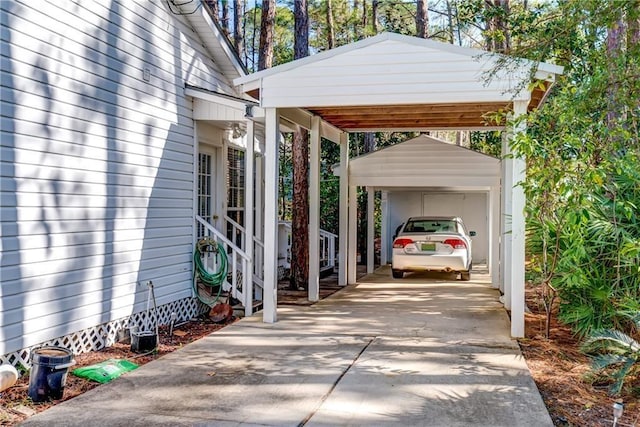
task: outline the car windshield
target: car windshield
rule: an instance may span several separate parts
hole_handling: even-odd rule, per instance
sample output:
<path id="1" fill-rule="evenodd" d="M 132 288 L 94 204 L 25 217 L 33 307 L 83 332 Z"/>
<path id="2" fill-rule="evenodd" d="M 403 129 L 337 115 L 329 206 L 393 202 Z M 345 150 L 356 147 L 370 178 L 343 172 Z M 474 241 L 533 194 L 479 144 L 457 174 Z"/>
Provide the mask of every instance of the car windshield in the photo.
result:
<path id="1" fill-rule="evenodd" d="M 409 220 L 406 225 L 403 232 L 413 233 L 422 232 L 430 233 L 449 232 L 457 232 L 456 223 L 454 220 L 442 220 L 417 219 L 413 220 Z"/>

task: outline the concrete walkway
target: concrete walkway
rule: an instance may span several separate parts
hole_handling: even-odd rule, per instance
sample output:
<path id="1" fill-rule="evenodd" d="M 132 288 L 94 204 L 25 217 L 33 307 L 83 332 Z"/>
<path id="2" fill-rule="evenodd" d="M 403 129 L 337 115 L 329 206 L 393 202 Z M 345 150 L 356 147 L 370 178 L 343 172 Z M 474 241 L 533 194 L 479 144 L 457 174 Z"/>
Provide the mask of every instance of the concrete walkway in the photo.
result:
<path id="1" fill-rule="evenodd" d="M 551 420 L 515 341 L 510 340 L 508 319 L 486 275 L 474 274 L 471 282 L 457 282 L 449 275 L 413 275 L 401 280 L 391 280 L 389 268 L 384 268 L 311 307 L 279 307 L 279 323 L 263 325 L 260 314 L 240 321 L 124 376 L 30 418 L 24 426 L 88 425 L 113 426 L 237 426 L 241 425 L 316 426 L 552 426 Z"/>

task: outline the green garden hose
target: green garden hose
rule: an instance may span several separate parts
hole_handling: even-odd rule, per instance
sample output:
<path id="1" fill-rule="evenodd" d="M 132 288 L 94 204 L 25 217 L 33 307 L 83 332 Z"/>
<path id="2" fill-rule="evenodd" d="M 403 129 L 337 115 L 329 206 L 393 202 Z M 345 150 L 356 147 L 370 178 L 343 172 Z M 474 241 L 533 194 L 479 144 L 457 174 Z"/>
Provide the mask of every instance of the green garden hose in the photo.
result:
<path id="1" fill-rule="evenodd" d="M 198 241 L 193 255 L 194 265 L 193 288 L 198 299 L 205 304 L 211 306 L 218 300 L 221 294 L 224 282 L 227 276 L 228 262 L 226 252 L 224 246 L 220 243 L 210 238 L 205 238 Z M 216 257 L 216 265 L 219 266 L 218 271 L 211 273 L 206 269 L 203 263 L 202 256 L 214 253 Z M 212 292 L 218 292 L 212 301 L 202 296 L 198 288 L 198 282 L 212 289 Z M 217 291 L 213 290 L 217 287 Z"/>

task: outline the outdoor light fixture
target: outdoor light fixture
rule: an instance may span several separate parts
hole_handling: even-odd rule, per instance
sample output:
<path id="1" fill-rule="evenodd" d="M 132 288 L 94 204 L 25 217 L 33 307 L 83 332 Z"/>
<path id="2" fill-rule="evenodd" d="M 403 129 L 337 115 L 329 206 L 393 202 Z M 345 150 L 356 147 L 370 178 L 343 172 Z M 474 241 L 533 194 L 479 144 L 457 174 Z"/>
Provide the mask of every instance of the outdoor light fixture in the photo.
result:
<path id="1" fill-rule="evenodd" d="M 616 427 L 619 419 L 621 418 L 624 410 L 624 406 L 622 402 L 621 401 L 617 401 L 613 403 L 613 417 L 614 415 L 613 427 Z"/>
<path id="2" fill-rule="evenodd" d="M 240 138 L 246 135 L 246 131 L 240 127 L 241 126 L 237 123 L 234 123 L 232 127 L 232 136 L 235 140 L 236 139 Z"/>

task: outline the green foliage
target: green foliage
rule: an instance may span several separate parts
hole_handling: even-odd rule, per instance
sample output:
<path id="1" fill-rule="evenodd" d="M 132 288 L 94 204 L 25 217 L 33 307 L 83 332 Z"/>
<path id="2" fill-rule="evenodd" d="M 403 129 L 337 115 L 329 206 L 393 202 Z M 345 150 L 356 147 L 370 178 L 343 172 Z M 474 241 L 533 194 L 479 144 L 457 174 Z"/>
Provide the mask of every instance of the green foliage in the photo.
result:
<path id="1" fill-rule="evenodd" d="M 605 372 L 612 382 L 610 389 L 611 395 L 617 395 L 621 392 L 626 379 L 640 374 L 640 342 L 629 335 L 616 329 L 603 329 L 592 332 L 582 346 L 582 350 L 588 353 L 595 354 L 592 360 L 592 370 L 598 373 Z M 634 318 L 630 318 L 630 323 L 634 326 L 636 331 L 640 330 L 640 313 L 637 313 Z"/>
<path id="2" fill-rule="evenodd" d="M 488 132 L 470 132 L 470 147 L 472 150 L 496 157 L 501 157 L 502 141 L 501 133 L 498 131 L 492 131 Z"/>
<path id="3" fill-rule="evenodd" d="M 294 18 L 292 10 L 288 7 L 278 6 L 276 9 L 276 15 L 274 29 L 274 53 L 273 66 L 289 62 L 293 59 L 294 34 L 292 30 L 294 26 Z M 246 12 L 244 19 L 245 49 L 245 63 L 250 71 L 257 71 L 258 63 L 259 41 L 261 17 L 261 10 L 258 5 Z"/>
<path id="4" fill-rule="evenodd" d="M 579 335 L 586 336 L 592 331 L 613 328 L 626 331 L 629 325 L 624 319 L 624 313 L 640 312 L 640 222 L 638 215 L 640 204 L 640 146 L 639 139 L 640 107 L 638 101 L 640 90 L 638 45 L 626 41 L 633 37 L 630 32 L 619 46 L 607 45 L 607 33 L 634 14 L 636 2 L 567 1 L 556 5 L 546 5 L 527 16 L 537 24 L 522 28 L 514 48 L 518 54 L 533 59 L 559 62 L 565 66 L 565 73 L 558 80 L 543 109 L 529 114 L 528 133 L 516 139 L 512 149 L 527 158 L 527 180 L 522 184 L 528 199 L 527 212 L 528 249 L 537 280 L 554 285 L 560 297 L 560 319 L 571 324 Z"/>

